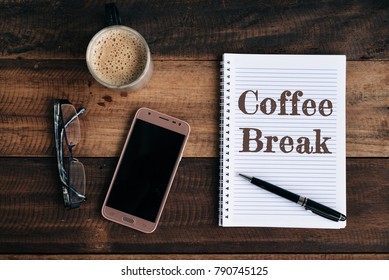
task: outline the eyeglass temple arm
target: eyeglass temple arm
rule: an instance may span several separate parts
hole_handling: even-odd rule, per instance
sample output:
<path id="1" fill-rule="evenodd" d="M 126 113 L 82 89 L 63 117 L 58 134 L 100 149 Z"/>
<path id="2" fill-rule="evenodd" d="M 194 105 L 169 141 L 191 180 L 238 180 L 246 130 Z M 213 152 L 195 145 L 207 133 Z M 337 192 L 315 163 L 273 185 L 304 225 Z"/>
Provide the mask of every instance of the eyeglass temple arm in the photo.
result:
<path id="1" fill-rule="evenodd" d="M 54 123 L 57 128 L 55 131 L 56 148 L 58 164 L 59 173 L 61 181 L 66 185 L 66 174 L 62 167 L 63 165 L 63 158 L 62 149 L 60 149 L 60 143 L 63 135 L 62 134 L 63 130 L 59 130 L 58 127 L 60 122 L 59 109 L 60 104 L 58 102 L 54 108 Z"/>
<path id="2" fill-rule="evenodd" d="M 64 128 L 68 128 L 66 127 L 71 124 L 74 120 L 83 114 L 86 110 L 85 108 L 81 108 L 77 113 L 77 114 L 72 117 L 64 126 Z"/>

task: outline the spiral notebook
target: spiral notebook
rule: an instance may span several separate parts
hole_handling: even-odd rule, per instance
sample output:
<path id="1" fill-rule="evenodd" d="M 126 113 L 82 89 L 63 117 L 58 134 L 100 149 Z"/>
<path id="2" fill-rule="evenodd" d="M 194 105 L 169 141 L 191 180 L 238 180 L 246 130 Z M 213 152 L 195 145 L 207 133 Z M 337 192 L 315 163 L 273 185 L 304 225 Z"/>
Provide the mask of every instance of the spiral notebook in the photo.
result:
<path id="1" fill-rule="evenodd" d="M 346 59 L 344 55 L 281 55 L 233 54 L 225 53 L 221 64 L 220 185 L 219 226 L 322 228 L 342 228 L 346 226 L 346 221 L 334 222 L 307 211 L 301 206 L 266 191 L 250 183 L 239 175 L 239 173 L 258 178 L 323 204 L 340 212 L 346 214 L 345 120 L 345 93 Z"/>

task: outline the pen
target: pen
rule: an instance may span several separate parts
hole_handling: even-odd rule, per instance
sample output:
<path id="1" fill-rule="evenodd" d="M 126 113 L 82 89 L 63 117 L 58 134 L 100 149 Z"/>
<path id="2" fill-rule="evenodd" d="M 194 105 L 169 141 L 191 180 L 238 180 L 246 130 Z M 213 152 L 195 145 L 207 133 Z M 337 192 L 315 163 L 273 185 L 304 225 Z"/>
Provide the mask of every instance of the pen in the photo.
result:
<path id="1" fill-rule="evenodd" d="M 250 177 L 242 174 L 238 174 L 247 180 L 251 183 L 261 188 L 280 196 L 298 204 L 304 207 L 305 209 L 323 217 L 337 222 L 346 220 L 346 216 L 324 205 L 307 198 L 294 193 L 254 177 Z"/>

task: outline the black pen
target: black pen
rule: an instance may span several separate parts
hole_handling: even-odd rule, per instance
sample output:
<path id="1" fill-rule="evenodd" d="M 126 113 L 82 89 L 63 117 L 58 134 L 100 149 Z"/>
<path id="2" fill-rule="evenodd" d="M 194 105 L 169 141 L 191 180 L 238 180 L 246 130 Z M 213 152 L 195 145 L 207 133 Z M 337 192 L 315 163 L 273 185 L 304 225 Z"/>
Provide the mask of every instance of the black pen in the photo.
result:
<path id="1" fill-rule="evenodd" d="M 250 177 L 242 174 L 238 174 L 247 180 L 251 183 L 261 188 L 280 196 L 298 204 L 304 207 L 305 209 L 323 217 L 337 222 L 346 220 L 346 216 L 324 205 L 307 198 L 294 193 L 254 177 Z"/>

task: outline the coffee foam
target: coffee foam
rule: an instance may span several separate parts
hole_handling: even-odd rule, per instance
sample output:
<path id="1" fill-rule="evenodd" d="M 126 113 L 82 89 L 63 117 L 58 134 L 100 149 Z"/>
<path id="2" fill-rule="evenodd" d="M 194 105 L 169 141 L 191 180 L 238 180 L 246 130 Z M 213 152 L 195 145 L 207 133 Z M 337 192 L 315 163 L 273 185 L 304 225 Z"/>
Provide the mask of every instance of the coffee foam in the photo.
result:
<path id="1" fill-rule="evenodd" d="M 118 29 L 111 29 L 101 34 L 95 41 L 90 53 L 90 66 L 97 77 L 104 82 L 111 85 L 120 86 L 132 83 L 134 81 L 140 76 L 146 67 L 147 59 L 147 51 L 141 40 L 138 37 L 126 30 Z"/>

